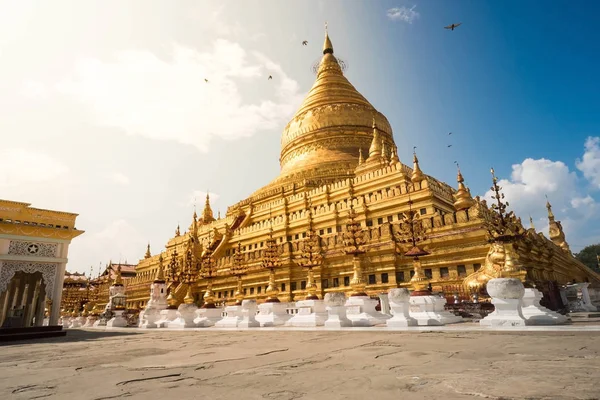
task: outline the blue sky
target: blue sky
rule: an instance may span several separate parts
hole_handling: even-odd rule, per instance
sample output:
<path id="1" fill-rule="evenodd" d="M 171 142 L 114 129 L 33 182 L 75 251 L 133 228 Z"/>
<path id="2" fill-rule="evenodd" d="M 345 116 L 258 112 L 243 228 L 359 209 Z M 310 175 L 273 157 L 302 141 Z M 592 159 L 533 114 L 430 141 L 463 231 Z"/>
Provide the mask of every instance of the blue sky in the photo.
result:
<path id="1" fill-rule="evenodd" d="M 348 63 L 347 78 L 391 122 L 401 161 L 410 164 L 412 148 L 416 146 L 423 171 L 455 186 L 456 173 L 454 161 L 458 161 L 473 194 L 485 195 L 490 183 L 489 167 L 495 167 L 514 209 L 526 220 L 531 213 L 538 230 L 546 232 L 544 198 L 547 193 L 575 251 L 600 240 L 597 205 L 600 182 L 600 142 L 600 104 L 597 74 L 600 58 L 597 18 L 600 5 L 593 1 L 342 1 L 334 0 L 294 1 L 131 1 L 126 3 L 25 1 L 17 3 L 1 0 L 4 11 L 0 23 L 0 132 L 11 132 L 0 151 L 0 197 L 80 213 L 78 225 L 87 232 L 73 243 L 69 268 L 82 271 L 103 261 L 141 258 L 148 240 L 154 249 L 162 248 L 178 224 L 188 226 L 195 202 L 201 207 L 205 191 L 211 191 L 215 213 L 248 196 L 278 174 L 280 133 L 315 80 L 310 66 L 320 58 L 325 20 L 337 55 Z M 454 32 L 442 28 L 452 22 L 463 22 Z"/>

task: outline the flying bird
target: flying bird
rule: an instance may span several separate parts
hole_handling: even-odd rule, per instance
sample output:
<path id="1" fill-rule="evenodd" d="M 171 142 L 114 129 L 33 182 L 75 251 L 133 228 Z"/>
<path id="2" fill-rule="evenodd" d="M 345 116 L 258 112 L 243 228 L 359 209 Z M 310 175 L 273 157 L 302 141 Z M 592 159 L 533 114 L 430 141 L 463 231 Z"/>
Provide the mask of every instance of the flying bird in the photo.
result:
<path id="1" fill-rule="evenodd" d="M 448 148 L 452 147 L 452 144 L 451 144 L 447 146 Z"/>
<path id="2" fill-rule="evenodd" d="M 455 24 L 454 23 L 450 25 L 444 27 L 445 29 L 449 29 L 453 31 L 456 28 L 462 24 L 462 22 Z"/>
<path id="3" fill-rule="evenodd" d="M 209 82 L 208 79 L 205 78 L 204 80 L 207 84 Z"/>
<path id="4" fill-rule="evenodd" d="M 272 80 L 272 76 L 270 75 L 269 74 L 268 80 Z"/>
<path id="5" fill-rule="evenodd" d="M 452 132 L 449 132 L 448 135 L 452 135 Z"/>
<path id="6" fill-rule="evenodd" d="M 302 45 L 306 46 L 308 43 L 307 39 L 306 41 L 305 39 L 303 42 L 302 40 Z"/>

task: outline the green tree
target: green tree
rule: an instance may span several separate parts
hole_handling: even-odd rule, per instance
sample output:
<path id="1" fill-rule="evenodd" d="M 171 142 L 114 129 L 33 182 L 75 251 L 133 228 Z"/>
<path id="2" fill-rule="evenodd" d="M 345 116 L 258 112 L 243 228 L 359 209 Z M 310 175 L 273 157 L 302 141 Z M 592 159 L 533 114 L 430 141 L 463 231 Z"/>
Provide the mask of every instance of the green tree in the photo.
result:
<path id="1" fill-rule="evenodd" d="M 598 255 L 600 255 L 600 244 L 596 244 L 594 245 L 590 245 L 582 249 L 579 253 L 575 254 L 575 257 L 589 268 L 597 272 L 600 272 L 600 268 L 598 264 L 599 263 L 598 259 Z"/>

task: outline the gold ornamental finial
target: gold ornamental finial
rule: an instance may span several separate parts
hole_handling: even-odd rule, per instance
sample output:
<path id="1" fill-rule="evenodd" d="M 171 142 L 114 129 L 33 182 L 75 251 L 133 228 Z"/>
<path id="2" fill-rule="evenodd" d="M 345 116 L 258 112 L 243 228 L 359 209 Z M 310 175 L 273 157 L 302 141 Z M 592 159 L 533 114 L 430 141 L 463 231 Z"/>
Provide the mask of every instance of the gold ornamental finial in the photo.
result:
<path id="1" fill-rule="evenodd" d="M 325 24 L 325 40 L 323 48 L 323 54 L 333 54 L 333 46 L 330 39 L 328 35 L 327 24 L 326 22 Z"/>
<path id="2" fill-rule="evenodd" d="M 177 237 L 180 236 L 180 227 L 178 223 L 175 233 L 176 238 Z"/>
<path id="3" fill-rule="evenodd" d="M 382 159 L 384 162 L 388 162 L 389 160 L 387 156 L 387 152 L 385 144 L 385 142 L 382 138 L 381 143 L 381 155 Z"/>
<path id="4" fill-rule="evenodd" d="M 549 196 L 545 195 L 547 201 L 546 203 L 546 207 L 548 211 L 548 216 L 549 220 L 553 221 L 555 217 L 552 211 L 552 207 L 548 199 L 548 197 Z"/>
<path id="5" fill-rule="evenodd" d="M 163 283 L 166 281 L 165 280 L 163 260 L 162 252 L 159 257 L 159 261 L 158 270 L 156 276 L 154 280 L 154 283 Z"/>
<path id="6" fill-rule="evenodd" d="M 210 205 L 210 200 L 208 190 L 207 192 L 204 210 L 203 209 L 202 221 L 204 224 L 215 221 L 213 214 L 213 212 Z"/>
<path id="7" fill-rule="evenodd" d="M 458 189 L 456 194 L 454 195 L 455 199 L 454 206 L 457 211 L 467 209 L 474 205 L 476 203 L 471 196 L 470 192 L 464 184 L 464 179 L 461 172 L 458 162 L 454 161 L 457 166 L 457 175 Z"/>
<path id="8" fill-rule="evenodd" d="M 397 147 L 395 146 L 394 145 L 391 152 L 390 165 L 393 165 L 399 162 Z"/>
<path id="9" fill-rule="evenodd" d="M 379 131 L 377 128 L 375 121 L 375 117 L 373 114 L 373 137 L 369 151 L 369 159 L 373 160 L 374 158 L 382 156 L 381 155 L 381 144 L 382 142 L 379 135 Z"/>
<path id="10" fill-rule="evenodd" d="M 529 215 L 529 217 L 531 229 L 535 230 L 535 228 L 533 220 L 531 215 Z"/>
<path id="11" fill-rule="evenodd" d="M 359 148 L 359 165 L 363 164 L 365 162 L 362 151 L 362 148 Z"/>
<path id="12" fill-rule="evenodd" d="M 146 258 L 146 259 L 151 257 L 150 244 L 148 243 L 146 251 L 144 258 Z"/>
<path id="13" fill-rule="evenodd" d="M 123 284 L 122 276 L 121 271 L 121 266 L 122 265 L 118 264 L 114 285 L 117 286 L 122 286 Z"/>
<path id="14" fill-rule="evenodd" d="M 419 182 L 421 182 L 424 178 L 423 174 L 420 168 L 418 158 L 416 154 L 416 146 L 414 146 L 413 149 L 413 172 L 411 176 L 411 180 L 413 184 Z"/>

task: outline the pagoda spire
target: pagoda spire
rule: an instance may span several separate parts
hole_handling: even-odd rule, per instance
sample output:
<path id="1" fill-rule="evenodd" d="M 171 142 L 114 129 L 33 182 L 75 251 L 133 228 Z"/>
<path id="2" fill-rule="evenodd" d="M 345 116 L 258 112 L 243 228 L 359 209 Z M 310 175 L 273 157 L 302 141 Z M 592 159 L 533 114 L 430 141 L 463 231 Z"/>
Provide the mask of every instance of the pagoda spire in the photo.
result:
<path id="1" fill-rule="evenodd" d="M 535 230 L 535 228 L 532 216 L 530 214 L 529 218 L 530 224 L 530 228 L 534 230 Z"/>
<path id="2" fill-rule="evenodd" d="M 413 147 L 413 174 L 412 172 L 411 180 L 413 184 L 419 182 L 421 182 L 424 178 L 424 176 L 420 168 L 418 158 L 416 154 L 416 147 L 417 146 Z"/>
<path id="3" fill-rule="evenodd" d="M 548 211 L 549 229 L 549 236 L 552 241 L 558 246 L 566 252 L 570 253 L 570 247 L 566 239 L 561 222 L 555 220 L 555 217 L 552 211 L 552 207 L 546 195 L 547 202 L 546 207 Z"/>
<path id="4" fill-rule="evenodd" d="M 150 245 L 148 242 L 146 252 L 144 258 L 146 258 L 146 259 L 151 257 Z"/>
<path id="5" fill-rule="evenodd" d="M 397 163 L 401 160 L 399 160 L 397 147 L 394 145 L 391 150 L 390 165 L 398 164 Z"/>
<path id="6" fill-rule="evenodd" d="M 180 227 L 178 223 L 175 233 L 176 238 L 177 237 L 180 236 Z"/>
<path id="7" fill-rule="evenodd" d="M 381 156 L 382 152 L 381 146 L 382 142 L 379 135 L 379 131 L 377 128 L 375 120 L 375 115 L 373 115 L 372 130 L 373 128 L 373 137 L 371 145 L 369 151 L 369 156 L 368 160 L 371 161 L 376 158 Z"/>
<path id="8" fill-rule="evenodd" d="M 323 54 L 333 54 L 334 52 L 332 43 L 328 35 L 327 24 L 326 22 L 325 24 L 325 39 L 323 47 Z"/>
<path id="9" fill-rule="evenodd" d="M 210 205 L 210 200 L 208 190 L 207 193 L 205 203 L 205 205 L 202 216 L 202 222 L 206 224 L 207 223 L 215 221 L 215 219 L 213 215 L 213 212 Z"/>
<path id="10" fill-rule="evenodd" d="M 546 207 L 548 212 L 548 218 L 551 222 L 554 221 L 555 217 L 552 211 L 552 207 L 548 199 L 547 195 L 545 196 L 547 201 L 546 203 Z"/>
<path id="11" fill-rule="evenodd" d="M 476 203 L 471 196 L 469 189 L 464 185 L 464 180 L 458 163 L 456 163 L 457 167 L 457 175 L 458 189 L 456 194 L 454 195 L 455 199 L 454 206 L 457 211 L 467 209 L 474 205 Z"/>
<path id="12" fill-rule="evenodd" d="M 359 165 L 363 164 L 365 162 L 362 151 L 362 148 L 359 148 Z"/>
<path id="13" fill-rule="evenodd" d="M 382 138 L 381 143 L 381 157 L 384 162 L 389 162 L 388 156 L 387 155 L 387 151 L 385 143 L 385 142 Z"/>
<path id="14" fill-rule="evenodd" d="M 198 223 L 196 211 L 195 209 L 193 215 L 192 228 L 191 226 L 192 232 L 193 239 L 197 241 L 198 235 Z"/>

